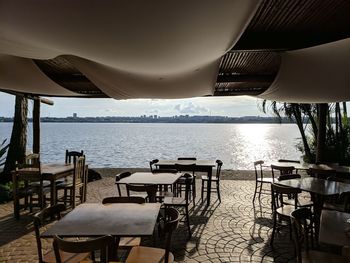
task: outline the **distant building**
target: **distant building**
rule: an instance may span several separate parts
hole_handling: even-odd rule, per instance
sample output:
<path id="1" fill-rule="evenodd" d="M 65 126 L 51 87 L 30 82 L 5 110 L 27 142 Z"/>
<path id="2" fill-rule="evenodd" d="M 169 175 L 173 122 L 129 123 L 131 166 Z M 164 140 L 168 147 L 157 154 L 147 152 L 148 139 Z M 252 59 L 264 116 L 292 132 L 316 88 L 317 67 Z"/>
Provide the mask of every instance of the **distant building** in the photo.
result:
<path id="1" fill-rule="evenodd" d="M 73 113 L 73 118 L 77 118 L 77 113 Z"/>

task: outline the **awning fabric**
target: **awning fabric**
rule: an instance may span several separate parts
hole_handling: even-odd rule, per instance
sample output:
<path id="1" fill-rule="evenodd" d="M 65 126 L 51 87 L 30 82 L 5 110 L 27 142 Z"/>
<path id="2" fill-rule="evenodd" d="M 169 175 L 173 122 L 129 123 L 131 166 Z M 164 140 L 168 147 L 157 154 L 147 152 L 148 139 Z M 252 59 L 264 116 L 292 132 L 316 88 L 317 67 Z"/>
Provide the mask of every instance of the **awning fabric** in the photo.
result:
<path id="1" fill-rule="evenodd" d="M 322 103 L 342 101 L 350 101 L 350 38 L 310 48 L 293 51 L 283 52 L 281 59 L 281 63 L 279 71 L 274 81 L 267 91 L 258 96 L 261 98 L 276 101 L 306 103 Z"/>
<path id="2" fill-rule="evenodd" d="M 200 0 L 175 1 L 171 0 L 139 0 L 117 1 L 86 0 L 82 1 L 50 0 L 1 0 L 0 6 L 0 88 L 17 91 L 47 95 L 76 96 L 77 94 L 67 90 L 47 78 L 33 62 L 32 59 L 51 59 L 62 55 L 107 95 L 116 99 L 139 98 L 179 98 L 212 95 L 218 71 L 220 58 L 236 43 L 258 7 L 260 0 L 228 0 L 224 1 Z"/>

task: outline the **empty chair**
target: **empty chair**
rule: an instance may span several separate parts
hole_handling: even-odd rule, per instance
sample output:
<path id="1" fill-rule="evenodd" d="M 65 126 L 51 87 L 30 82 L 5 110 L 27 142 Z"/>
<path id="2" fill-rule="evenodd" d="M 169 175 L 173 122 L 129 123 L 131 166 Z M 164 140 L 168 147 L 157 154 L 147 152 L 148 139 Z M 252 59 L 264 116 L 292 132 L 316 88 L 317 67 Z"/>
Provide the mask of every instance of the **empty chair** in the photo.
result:
<path id="1" fill-rule="evenodd" d="M 292 212 L 290 216 L 293 234 L 293 238 L 295 247 L 297 263 L 328 263 L 349 262 L 349 258 L 333 254 L 312 250 L 310 250 L 309 239 L 311 239 L 311 247 L 312 245 L 313 235 L 312 231 L 313 227 L 313 221 L 312 214 L 310 210 L 306 208 L 301 208 Z M 301 250 L 304 246 L 304 251 Z"/>
<path id="2" fill-rule="evenodd" d="M 141 204 L 145 203 L 145 199 L 141 197 L 136 196 L 130 197 L 122 197 L 118 196 L 120 197 L 107 197 L 102 200 L 102 204 L 107 204 L 105 205 L 116 203 L 132 203 Z M 125 249 L 129 249 L 134 246 L 139 246 L 141 242 L 141 238 L 137 237 L 121 237 L 119 243 L 118 248 Z"/>
<path id="3" fill-rule="evenodd" d="M 58 204 L 51 207 L 46 208 L 34 215 L 34 227 L 37 246 L 38 254 L 38 258 L 40 263 L 47 263 L 52 262 L 52 263 L 56 262 L 55 255 L 53 250 L 48 251 L 47 253 L 43 254 L 42 244 L 41 240 L 40 233 L 41 228 L 45 226 L 49 222 L 53 222 L 56 218 L 57 220 L 61 219 L 61 213 L 67 209 L 63 204 Z M 60 254 L 61 262 L 65 262 L 69 259 L 76 260 L 71 262 L 79 262 L 89 256 L 89 253 L 78 253 L 74 252 L 70 253 L 65 252 Z"/>
<path id="4" fill-rule="evenodd" d="M 83 241 L 70 241 L 64 240 L 57 236 L 54 236 L 54 240 L 53 245 L 55 254 L 56 262 L 59 263 L 63 263 L 67 262 L 72 263 L 78 263 L 82 261 L 80 260 L 70 259 L 68 260 L 63 257 L 64 253 L 90 253 L 99 250 L 101 254 L 101 258 L 100 263 L 108 263 L 109 253 L 114 253 L 107 249 L 113 246 L 114 241 L 114 237 L 107 235 L 109 236 L 98 237 L 100 238 L 91 239 Z M 90 260 L 85 262 L 91 262 Z"/>
<path id="5" fill-rule="evenodd" d="M 154 166 L 160 161 L 157 159 L 153 159 L 153 160 L 149 162 L 150 170 L 152 173 L 154 169 L 156 169 Z"/>
<path id="6" fill-rule="evenodd" d="M 196 174 L 195 176 L 196 165 L 195 163 L 183 164 L 176 163 L 175 165 L 175 169 L 179 172 L 187 172 L 186 179 L 183 175 L 177 180 L 176 185 L 176 193 L 181 196 L 183 191 L 186 190 L 186 181 L 189 177 L 190 175 L 191 181 L 190 188 L 189 190 L 192 194 L 192 200 L 194 205 L 195 205 L 196 191 Z M 184 160 L 192 160 L 196 158 L 191 159 L 190 157 L 188 158 L 179 158 L 177 159 Z"/>
<path id="7" fill-rule="evenodd" d="M 192 182 L 192 178 L 190 174 L 186 173 L 185 175 L 184 173 L 185 183 L 185 197 L 166 197 L 165 196 L 163 205 L 164 203 L 165 208 L 174 207 L 179 208 L 183 208 L 184 210 L 184 214 L 190 238 L 191 236 L 191 232 L 189 218 L 189 207 L 190 201 L 189 201 L 191 182 Z"/>
<path id="8" fill-rule="evenodd" d="M 333 196 L 329 198 L 326 199 L 328 200 L 324 202 L 323 207 L 324 209 L 333 210 L 344 212 L 350 212 L 350 192 L 344 192 L 339 195 Z M 331 176 L 327 178 L 327 180 L 337 182 L 344 182 L 344 179 L 336 177 L 337 176 Z"/>
<path id="9" fill-rule="evenodd" d="M 118 183 L 120 180 L 129 176 L 131 176 L 131 173 L 127 171 L 128 172 L 123 172 L 117 175 L 116 174 L 115 183 L 116 184 L 119 196 L 122 196 L 121 191 L 120 184 Z"/>
<path id="10" fill-rule="evenodd" d="M 126 260 L 126 263 L 145 263 L 143 262 L 152 263 L 170 263 L 174 261 L 174 255 L 170 252 L 171 240 L 173 231 L 177 228 L 179 219 L 179 214 L 177 210 L 173 208 L 166 208 L 165 213 L 165 223 L 163 232 L 166 236 L 165 249 L 156 248 L 140 246 L 133 247 L 130 252 Z"/>
<path id="11" fill-rule="evenodd" d="M 84 191 L 86 191 L 86 180 L 85 175 L 86 177 L 85 168 L 85 156 L 79 156 L 81 157 L 77 157 L 76 161 L 74 163 L 74 169 L 73 176 L 72 180 L 68 180 L 61 183 L 56 186 L 56 191 L 63 190 L 64 190 L 64 194 L 62 198 L 58 199 L 58 201 L 62 201 L 65 205 L 68 203 L 70 204 L 72 208 L 74 208 L 76 204 L 76 198 L 78 197 L 80 201 L 80 203 L 83 203 L 85 194 Z M 56 196 L 58 196 L 57 193 Z"/>
<path id="12" fill-rule="evenodd" d="M 273 219 L 273 229 L 271 238 L 270 243 L 272 247 L 273 245 L 274 238 L 277 230 L 282 227 L 289 226 L 290 230 L 290 235 L 291 237 L 290 216 L 291 212 L 298 208 L 298 194 L 301 193 L 301 189 L 287 187 L 279 185 L 272 183 L 271 186 L 272 209 Z M 292 199 L 293 203 L 292 206 L 290 200 Z"/>
<path id="13" fill-rule="evenodd" d="M 165 197 L 166 196 L 171 196 L 175 195 L 173 193 L 173 185 L 158 185 L 158 189 L 159 187 L 157 194 L 157 198 L 161 199 Z M 175 169 L 153 169 L 152 173 L 154 174 L 167 173 L 177 173 L 177 170 Z M 167 190 L 170 189 L 170 191 Z"/>
<path id="14" fill-rule="evenodd" d="M 259 193 L 259 194 L 258 198 L 260 202 L 261 193 L 267 194 L 266 193 L 270 194 L 270 189 L 271 189 L 270 185 L 273 181 L 273 178 L 267 177 L 265 177 L 263 168 L 264 160 L 254 161 L 255 180 L 255 189 L 253 199 L 253 203 L 255 200 L 256 194 Z M 268 189 L 263 189 L 263 185 L 268 185 Z"/>
<path id="15" fill-rule="evenodd" d="M 126 184 L 127 195 L 128 197 L 135 196 L 135 193 L 134 195 L 135 191 L 137 193 L 136 196 L 140 196 L 145 198 L 148 202 L 153 203 L 157 202 L 156 201 L 156 195 L 158 188 L 159 187 L 155 184 L 142 185 L 130 184 Z M 133 192 L 134 192 L 134 193 L 130 193 Z"/>
<path id="16" fill-rule="evenodd" d="M 84 153 L 82 149 L 80 152 L 76 151 L 70 151 L 66 150 L 65 155 L 65 163 L 67 164 L 71 164 L 72 162 L 74 163 L 78 157 L 84 156 Z"/>
<path id="17" fill-rule="evenodd" d="M 293 166 L 285 166 L 271 165 L 272 177 L 275 181 L 276 177 L 278 179 L 279 176 L 289 174 L 293 174 L 293 172 L 295 169 L 295 167 Z"/>
<path id="18" fill-rule="evenodd" d="M 216 168 L 216 172 L 214 176 L 212 176 L 211 181 L 215 183 L 216 185 L 216 191 L 218 196 L 219 202 L 221 202 L 220 187 L 220 180 L 221 168 L 223 164 L 224 163 L 220 160 L 216 160 L 217 167 Z M 202 183 L 201 194 L 201 198 L 203 201 L 203 197 L 204 191 L 207 191 L 207 187 L 204 183 L 208 184 L 209 179 L 208 176 L 204 176 L 206 175 L 202 176 Z M 213 193 L 213 189 L 212 187 L 212 191 Z"/>

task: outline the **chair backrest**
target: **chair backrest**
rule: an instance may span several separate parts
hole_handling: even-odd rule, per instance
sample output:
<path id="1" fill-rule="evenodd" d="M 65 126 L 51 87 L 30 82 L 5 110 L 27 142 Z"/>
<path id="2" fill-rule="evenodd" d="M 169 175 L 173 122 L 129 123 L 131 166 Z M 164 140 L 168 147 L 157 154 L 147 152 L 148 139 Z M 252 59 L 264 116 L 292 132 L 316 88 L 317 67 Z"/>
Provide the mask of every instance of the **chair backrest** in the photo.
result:
<path id="1" fill-rule="evenodd" d="M 157 159 L 153 159 L 153 160 L 149 162 L 150 167 L 150 171 L 153 172 L 154 168 L 153 170 L 153 165 L 154 165 L 160 161 Z"/>
<path id="2" fill-rule="evenodd" d="M 262 164 L 263 166 L 264 162 L 263 160 L 259 160 L 254 162 L 254 167 L 256 180 L 260 180 L 263 179 L 264 175 L 263 174 Z"/>
<path id="3" fill-rule="evenodd" d="M 293 166 L 285 166 L 271 165 L 272 177 L 274 179 L 276 175 L 276 171 L 280 172 L 279 173 L 278 177 L 279 176 L 281 175 L 292 174 L 295 169 L 295 167 Z"/>
<path id="4" fill-rule="evenodd" d="M 272 207 L 274 211 L 279 208 L 284 206 L 285 205 L 290 205 L 290 202 L 285 202 L 286 199 L 294 199 L 294 208 L 297 209 L 298 199 L 298 194 L 301 193 L 301 190 L 297 188 L 293 188 L 280 185 L 273 183 L 271 184 L 272 206 Z"/>
<path id="5" fill-rule="evenodd" d="M 165 221 L 164 232 L 167 236 L 166 235 L 165 248 L 165 258 L 164 263 L 168 263 L 169 254 L 170 252 L 171 240 L 173 232 L 178 227 L 179 219 L 179 212 L 174 208 L 167 208 L 165 211 Z"/>
<path id="6" fill-rule="evenodd" d="M 145 199 L 142 197 L 134 197 L 126 196 L 128 197 L 122 196 L 124 197 L 117 196 L 119 197 L 107 197 L 102 200 L 102 204 L 122 203 L 132 203 L 141 204 L 145 203 Z"/>
<path id="7" fill-rule="evenodd" d="M 299 179 L 302 177 L 298 174 L 283 174 L 285 175 L 281 175 L 278 177 L 278 181 L 288 180 L 295 179 Z"/>
<path id="8" fill-rule="evenodd" d="M 297 263 L 302 263 L 302 247 L 304 246 L 306 251 L 309 250 L 309 238 L 308 231 L 313 229 L 313 219 L 311 210 L 308 208 L 301 208 L 294 210 L 291 214 L 291 220 L 293 239 L 297 256 Z M 311 239 L 313 235 L 311 231 Z"/>
<path id="9" fill-rule="evenodd" d="M 177 160 L 197 160 L 197 158 L 195 157 L 181 157 L 177 158 Z"/>
<path id="10" fill-rule="evenodd" d="M 74 163 L 76 161 L 77 157 L 80 157 L 84 155 L 84 153 L 82 149 L 80 152 L 76 151 L 70 151 L 66 150 L 65 159 L 65 163 L 67 164 L 71 164 L 72 162 Z"/>
<path id="11" fill-rule="evenodd" d="M 40 155 L 36 153 L 31 153 L 25 156 L 25 165 L 27 166 L 34 167 L 38 167 L 38 166 L 40 162 Z"/>
<path id="12" fill-rule="evenodd" d="M 43 261 L 42 245 L 40 235 L 40 230 L 42 226 L 46 225 L 46 223 L 51 222 L 55 220 L 55 217 L 57 220 L 61 219 L 61 213 L 66 210 L 66 206 L 62 204 L 56 204 L 56 205 L 49 207 L 45 208 L 39 212 L 34 215 L 33 219 L 35 234 L 37 245 L 38 254 L 39 262 L 42 263 Z"/>
<path id="13" fill-rule="evenodd" d="M 185 197 L 186 205 L 190 204 L 189 203 L 191 188 L 192 180 L 196 180 L 190 175 L 192 174 L 186 173 L 181 177 L 185 178 Z"/>
<path id="14" fill-rule="evenodd" d="M 126 184 L 126 188 L 128 197 L 130 197 L 130 191 L 135 192 L 142 192 L 147 193 L 148 201 L 151 203 L 155 203 L 156 201 L 156 195 L 158 187 L 156 184 L 139 185 L 133 184 Z"/>
<path id="15" fill-rule="evenodd" d="M 194 175 L 196 168 L 195 169 L 196 165 L 196 164 L 192 163 L 194 164 L 181 164 L 175 163 L 175 169 L 179 172 L 190 172 Z"/>
<path id="16" fill-rule="evenodd" d="M 85 169 L 85 156 L 83 155 L 84 156 L 77 157 L 76 161 L 74 163 L 74 172 L 73 181 L 73 185 L 76 185 L 80 183 L 84 183 L 85 181 L 85 174 L 86 176 Z"/>
<path id="17" fill-rule="evenodd" d="M 111 247 L 114 241 L 113 237 L 109 235 L 101 237 L 95 239 L 91 239 L 84 241 L 68 241 L 62 239 L 56 235 L 54 239 L 53 245 L 55 254 L 56 262 L 61 263 L 63 262 L 61 256 L 61 251 L 71 253 L 83 253 L 92 252 L 97 250 L 101 250 L 101 263 L 108 263 L 108 247 Z"/>
<path id="18" fill-rule="evenodd" d="M 308 173 L 310 176 L 315 177 L 321 179 L 326 179 L 331 176 L 336 176 L 336 171 L 332 169 L 323 169 L 313 168 L 309 168 Z"/>
<path id="19" fill-rule="evenodd" d="M 131 176 L 131 172 L 124 172 L 119 174 L 117 174 L 115 179 L 116 183 L 120 181 L 120 180 L 129 176 Z"/>
<path id="20" fill-rule="evenodd" d="M 223 163 L 221 160 L 216 160 L 217 167 L 216 168 L 216 176 L 219 180 L 220 178 L 221 170 Z"/>

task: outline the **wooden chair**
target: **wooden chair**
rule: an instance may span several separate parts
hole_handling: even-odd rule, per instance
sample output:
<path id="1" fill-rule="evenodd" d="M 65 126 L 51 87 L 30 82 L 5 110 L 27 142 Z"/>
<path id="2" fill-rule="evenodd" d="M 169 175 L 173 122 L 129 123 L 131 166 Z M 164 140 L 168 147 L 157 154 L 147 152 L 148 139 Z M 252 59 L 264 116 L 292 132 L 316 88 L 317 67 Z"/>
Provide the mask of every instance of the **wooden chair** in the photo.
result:
<path id="1" fill-rule="evenodd" d="M 64 190 L 64 194 L 62 198 L 58 199 L 58 201 L 63 201 L 65 205 L 66 205 L 68 201 L 73 209 L 74 207 L 75 209 L 76 201 L 77 196 L 80 200 L 80 203 L 83 203 L 86 189 L 86 183 L 85 160 L 85 156 L 80 156 L 82 157 L 78 157 L 74 163 L 74 171 L 72 180 L 64 181 L 63 183 L 59 184 L 55 187 L 57 192 L 60 190 Z M 58 194 L 55 195 L 58 196 Z"/>
<path id="2" fill-rule="evenodd" d="M 196 176 L 194 171 L 196 170 L 196 164 L 192 163 L 194 164 L 175 164 L 175 169 L 179 172 L 187 172 L 186 176 L 190 175 L 191 176 L 191 180 L 190 191 L 192 193 L 192 197 L 193 205 L 195 205 L 196 191 Z M 189 179 L 182 176 L 177 180 L 176 185 L 176 193 L 182 196 L 182 192 L 187 190 L 186 189 L 186 180 Z M 178 158 L 178 160 L 196 160 L 196 158 L 186 157 L 183 158 Z"/>
<path id="3" fill-rule="evenodd" d="M 130 184 L 126 184 L 127 195 L 128 197 L 135 196 L 136 195 L 132 195 L 130 194 L 131 190 L 133 192 L 139 193 L 136 196 L 140 196 L 144 198 L 150 203 L 155 203 L 157 200 L 156 195 L 158 188 L 159 187 L 155 184 L 142 185 Z M 139 194 L 140 193 L 145 193 L 143 194 Z"/>
<path id="4" fill-rule="evenodd" d="M 179 219 L 179 214 L 177 210 L 173 208 L 166 208 L 165 213 L 165 220 L 164 233 L 166 236 L 165 249 L 156 248 L 140 246 L 133 247 L 130 252 L 126 260 L 126 263 L 170 263 L 174 262 L 174 255 L 170 252 L 171 240 L 173 231 L 177 228 Z"/>
<path id="5" fill-rule="evenodd" d="M 297 209 L 291 213 L 290 218 L 292 227 L 293 237 L 296 253 L 296 257 L 297 263 L 330 263 L 349 262 L 349 258 L 333 254 L 312 250 L 310 250 L 309 239 L 311 238 L 311 244 L 313 241 L 313 234 L 311 231 L 311 236 L 309 234 L 313 227 L 313 221 L 312 214 L 310 210 L 306 208 Z M 302 249 L 304 245 L 305 251 L 302 253 Z"/>
<path id="6" fill-rule="evenodd" d="M 173 190 L 173 185 L 158 185 L 158 190 L 156 194 L 157 199 L 160 201 L 162 201 L 164 197 L 169 196 L 167 197 L 173 196 L 176 192 L 176 186 Z M 175 169 L 153 169 L 152 173 L 154 174 L 163 173 L 177 173 L 177 170 Z M 167 190 L 170 189 L 170 191 Z"/>
<path id="7" fill-rule="evenodd" d="M 189 219 L 189 208 L 190 200 L 189 202 L 190 191 L 192 180 L 192 176 L 187 173 L 183 175 L 186 179 L 185 180 L 186 191 L 185 189 L 185 198 L 179 197 L 165 197 L 164 200 L 164 207 L 167 208 L 171 207 L 182 208 L 184 209 L 185 222 L 186 222 L 189 234 L 189 237 L 191 237 L 191 231 Z"/>
<path id="8" fill-rule="evenodd" d="M 70 151 L 66 150 L 65 155 L 65 163 L 67 164 L 71 164 L 72 162 L 74 163 L 78 157 L 80 157 L 84 156 L 84 153 L 82 149 L 80 152 L 76 151 Z"/>
<path id="9" fill-rule="evenodd" d="M 216 160 L 217 167 L 216 168 L 216 173 L 211 179 L 216 185 L 216 190 L 218 197 L 220 203 L 221 203 L 220 186 L 220 178 L 221 170 L 223 163 L 221 160 Z M 202 179 L 201 198 L 202 202 L 203 200 L 204 191 L 208 192 L 207 191 L 207 186 L 205 186 L 205 183 L 209 184 L 208 183 L 209 179 L 208 176 L 204 175 L 203 177 L 202 175 Z M 216 192 L 214 191 L 213 191 L 213 187 L 211 192 Z"/>
<path id="10" fill-rule="evenodd" d="M 121 191 L 120 184 L 118 183 L 120 180 L 129 176 L 131 176 L 131 172 L 125 171 L 127 172 L 123 172 L 117 175 L 116 174 L 115 180 L 115 184 L 116 184 L 119 196 L 122 196 Z"/>
<path id="11" fill-rule="evenodd" d="M 155 168 L 154 169 L 155 164 L 159 162 L 159 160 L 157 159 L 153 159 L 153 160 L 149 162 L 150 170 L 152 173 L 153 171 Z"/>
<path id="12" fill-rule="evenodd" d="M 53 244 L 56 261 L 58 263 L 63 263 L 67 262 L 72 263 L 79 263 L 82 261 L 77 259 L 78 260 L 72 259 L 67 261 L 63 258 L 64 253 L 73 253 L 88 254 L 97 250 L 100 250 L 101 254 L 101 258 L 100 263 L 108 263 L 108 254 L 112 252 L 108 250 L 113 246 L 114 240 L 113 236 L 109 236 L 98 237 L 100 238 L 91 239 L 84 241 L 70 241 L 64 240 L 57 236 L 54 236 L 54 240 Z M 88 261 L 91 262 L 93 261 Z"/>
<path id="13" fill-rule="evenodd" d="M 274 181 L 277 175 L 276 172 L 278 173 L 278 176 L 289 174 L 293 174 L 293 172 L 295 169 L 295 167 L 293 166 L 285 166 L 271 165 L 271 167 L 272 177 Z M 277 178 L 278 180 L 278 177 Z"/>
<path id="14" fill-rule="evenodd" d="M 296 160 L 282 159 L 280 159 L 277 161 L 282 163 L 285 162 L 291 163 L 300 164 L 300 161 Z M 296 167 L 295 172 L 297 175 L 299 171 Z"/>
<path id="15" fill-rule="evenodd" d="M 145 203 L 145 199 L 141 197 L 134 196 L 132 197 L 107 197 L 102 200 L 102 204 L 106 204 L 106 205 L 114 203 L 132 203 L 141 204 Z M 130 249 L 134 246 L 139 246 L 141 242 L 141 238 L 139 237 L 121 237 L 119 243 L 118 248 L 125 249 Z"/>
<path id="16" fill-rule="evenodd" d="M 323 205 L 323 208 L 328 210 L 332 210 L 344 212 L 350 212 L 350 192 L 344 192 L 339 195 L 333 196 L 332 196 L 325 201 Z M 337 182 L 344 182 L 345 180 L 341 178 L 339 178 L 335 176 L 331 176 L 327 178 L 327 180 Z"/>
<path id="17" fill-rule="evenodd" d="M 272 183 L 271 186 L 272 211 L 273 219 L 273 229 L 270 244 L 272 247 L 276 231 L 277 230 L 282 227 L 289 226 L 290 230 L 290 238 L 291 236 L 291 232 L 290 215 L 294 210 L 298 208 L 298 194 L 302 192 L 300 189 L 282 186 L 274 183 Z M 289 204 L 291 199 L 293 200 L 293 205 Z"/>
<path id="18" fill-rule="evenodd" d="M 47 222 L 52 223 L 55 219 L 57 220 L 61 219 L 61 213 L 67 209 L 63 204 L 58 204 L 51 207 L 46 208 L 39 212 L 35 214 L 33 219 L 34 221 L 34 227 L 38 253 L 39 263 L 52 263 L 56 262 L 55 255 L 53 250 L 48 251 L 47 253 L 43 254 L 41 238 L 40 236 L 41 228 L 45 226 Z M 80 254 L 72 253 L 61 253 L 62 261 L 65 262 L 70 259 L 78 260 L 73 262 L 78 262 L 88 257 L 90 253 L 78 253 Z"/>
<path id="19" fill-rule="evenodd" d="M 325 181 L 328 177 L 332 176 L 336 176 L 336 171 L 332 169 L 326 169 L 328 170 L 323 169 L 313 168 L 309 168 L 308 173 L 310 176 L 315 177 L 319 179 L 324 179 Z"/>
<path id="20" fill-rule="evenodd" d="M 273 181 L 273 178 L 267 177 L 265 177 L 263 171 L 264 171 L 263 168 L 264 161 L 263 160 L 259 160 L 254 162 L 255 180 L 255 189 L 253 199 L 253 203 L 255 202 L 255 198 L 257 193 L 259 193 L 258 198 L 260 202 L 261 193 L 266 194 L 266 193 L 270 194 L 270 185 Z M 269 189 L 263 189 L 263 185 L 265 185 L 267 184 L 269 185 Z"/>

